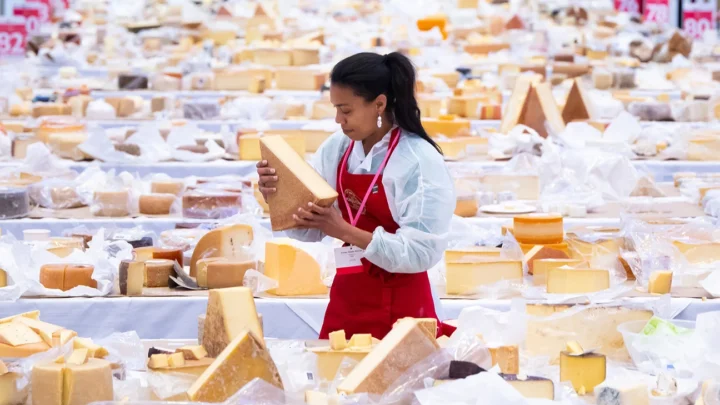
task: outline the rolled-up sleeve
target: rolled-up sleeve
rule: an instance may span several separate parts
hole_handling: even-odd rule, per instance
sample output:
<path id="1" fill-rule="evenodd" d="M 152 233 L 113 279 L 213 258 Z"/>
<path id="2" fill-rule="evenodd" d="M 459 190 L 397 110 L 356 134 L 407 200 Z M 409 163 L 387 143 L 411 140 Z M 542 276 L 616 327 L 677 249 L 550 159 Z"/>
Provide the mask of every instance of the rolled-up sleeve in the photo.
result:
<path id="1" fill-rule="evenodd" d="M 399 228 L 394 234 L 379 227 L 374 230 L 371 242 L 365 252 L 366 259 L 389 272 L 398 273 L 418 273 L 428 270 L 440 261 L 446 248 L 451 219 L 453 215 L 456 202 L 453 183 L 442 157 L 434 150 L 424 153 L 410 147 L 409 153 L 414 155 L 415 164 L 407 165 L 408 161 L 404 159 L 391 168 L 389 164 L 382 183 L 388 191 L 388 203 Z"/>

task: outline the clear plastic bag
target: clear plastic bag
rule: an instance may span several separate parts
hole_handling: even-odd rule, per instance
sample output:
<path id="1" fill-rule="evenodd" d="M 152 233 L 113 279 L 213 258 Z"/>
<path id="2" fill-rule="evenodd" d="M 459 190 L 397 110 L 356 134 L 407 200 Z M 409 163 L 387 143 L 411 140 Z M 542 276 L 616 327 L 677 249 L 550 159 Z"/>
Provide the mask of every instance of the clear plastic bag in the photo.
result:
<path id="1" fill-rule="evenodd" d="M 48 179 L 33 184 L 28 187 L 28 190 L 33 203 L 45 208 L 56 209 L 64 209 L 83 207 L 85 204 L 77 191 L 77 185 L 75 181 L 62 179 Z"/>
<path id="2" fill-rule="evenodd" d="M 13 236 L 4 236 L 0 242 L 0 269 L 5 272 L 7 286 L 0 288 L 0 301 L 16 301 L 23 295 L 28 288 L 26 274 L 21 269 L 16 261 L 13 252 L 14 246 L 22 247 L 22 244 L 14 240 Z"/>

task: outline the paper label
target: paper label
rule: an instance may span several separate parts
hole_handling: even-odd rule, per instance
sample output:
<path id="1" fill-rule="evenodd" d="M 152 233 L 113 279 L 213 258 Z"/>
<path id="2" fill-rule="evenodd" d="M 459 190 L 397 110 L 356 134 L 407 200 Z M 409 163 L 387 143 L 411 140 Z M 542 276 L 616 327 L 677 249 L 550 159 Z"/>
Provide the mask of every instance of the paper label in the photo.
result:
<path id="1" fill-rule="evenodd" d="M 614 6 L 617 11 L 622 12 L 626 12 L 631 14 L 640 15 L 642 11 L 641 8 L 641 0 L 614 0 Z"/>
<path id="2" fill-rule="evenodd" d="M 21 56 L 25 54 L 25 49 L 27 37 L 27 30 L 24 18 L 20 17 L 16 17 L 12 18 L 0 18 L 0 57 Z"/>
<path id="3" fill-rule="evenodd" d="M 338 275 L 360 273 L 363 271 L 362 259 L 364 255 L 364 250 L 354 246 L 346 246 L 348 247 L 335 248 L 334 253 L 337 272 Z"/>
<path id="4" fill-rule="evenodd" d="M 683 0 L 682 15 L 682 25 L 684 33 L 689 37 L 694 39 L 698 39 L 702 38 L 705 32 L 714 30 L 716 27 L 715 17 L 717 8 L 717 0 Z"/>
<path id="5" fill-rule="evenodd" d="M 670 0 L 645 0 L 643 11 L 643 19 L 647 22 L 652 22 L 661 25 L 666 25 L 670 23 Z"/>

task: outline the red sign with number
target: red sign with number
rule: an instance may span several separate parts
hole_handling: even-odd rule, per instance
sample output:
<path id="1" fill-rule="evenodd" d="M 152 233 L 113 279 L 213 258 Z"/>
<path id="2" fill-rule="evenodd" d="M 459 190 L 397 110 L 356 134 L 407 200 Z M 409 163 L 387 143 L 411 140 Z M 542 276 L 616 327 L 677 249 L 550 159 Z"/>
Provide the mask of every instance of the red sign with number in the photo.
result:
<path id="1" fill-rule="evenodd" d="M 26 31 L 31 34 L 39 31 L 40 27 L 42 23 L 41 20 L 45 6 L 39 3 L 27 3 L 15 6 L 14 15 L 25 19 Z"/>
<path id="2" fill-rule="evenodd" d="M 26 0 L 25 5 L 38 5 L 40 12 L 39 20 L 40 24 L 44 24 L 50 22 L 52 13 L 52 8 L 50 0 Z M 17 8 L 22 6 L 16 6 Z"/>
<path id="3" fill-rule="evenodd" d="M 670 0 L 645 0 L 643 11 L 643 20 L 647 22 L 652 22 L 661 25 L 666 25 L 670 24 Z"/>
<path id="4" fill-rule="evenodd" d="M 614 0 L 614 4 L 615 10 L 622 12 L 626 12 L 631 14 L 640 15 L 642 14 L 642 5 L 641 0 Z"/>
<path id="5" fill-rule="evenodd" d="M 17 56 L 21 56 L 25 54 L 25 49 L 27 37 L 27 31 L 24 18 L 17 18 L 10 19 L 0 19 L 0 57 Z"/>
<path id="6" fill-rule="evenodd" d="M 717 0 L 683 0 L 682 9 L 682 24 L 683 30 L 687 36 L 697 39 L 702 38 L 705 32 L 711 31 L 716 28 L 716 23 L 715 18 L 717 10 Z"/>

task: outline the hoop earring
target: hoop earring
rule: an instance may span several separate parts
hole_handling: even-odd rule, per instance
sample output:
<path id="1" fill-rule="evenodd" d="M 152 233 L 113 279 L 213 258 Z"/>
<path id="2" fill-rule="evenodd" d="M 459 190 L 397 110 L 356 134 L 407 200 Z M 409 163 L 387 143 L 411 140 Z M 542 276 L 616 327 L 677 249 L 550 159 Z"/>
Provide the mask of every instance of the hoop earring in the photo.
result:
<path id="1" fill-rule="evenodd" d="M 380 115 L 379 114 L 377 121 L 377 127 L 380 128 L 382 127 L 382 119 Z"/>

